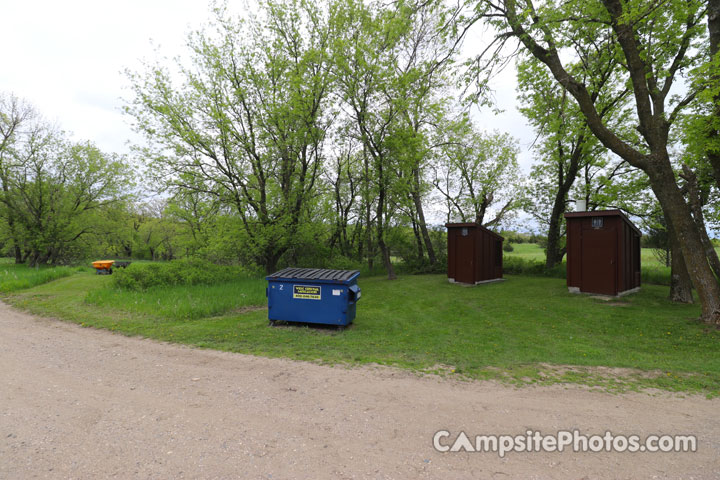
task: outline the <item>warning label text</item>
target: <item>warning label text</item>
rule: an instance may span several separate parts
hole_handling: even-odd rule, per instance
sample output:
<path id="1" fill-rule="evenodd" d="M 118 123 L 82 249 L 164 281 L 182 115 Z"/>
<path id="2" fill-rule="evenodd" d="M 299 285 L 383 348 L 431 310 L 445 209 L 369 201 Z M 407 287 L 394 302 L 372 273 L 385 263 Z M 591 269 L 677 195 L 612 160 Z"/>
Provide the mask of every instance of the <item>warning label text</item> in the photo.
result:
<path id="1" fill-rule="evenodd" d="M 306 299 L 321 300 L 321 287 L 317 286 L 293 285 L 293 298 L 300 299 Z"/>

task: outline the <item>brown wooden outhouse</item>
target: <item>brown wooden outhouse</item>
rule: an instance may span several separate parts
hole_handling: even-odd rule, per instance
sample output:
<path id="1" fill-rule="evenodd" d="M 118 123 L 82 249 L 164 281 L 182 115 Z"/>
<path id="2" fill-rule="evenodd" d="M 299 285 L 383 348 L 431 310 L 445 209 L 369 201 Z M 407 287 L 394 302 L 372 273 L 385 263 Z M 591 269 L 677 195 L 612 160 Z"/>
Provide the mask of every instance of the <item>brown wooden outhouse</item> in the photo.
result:
<path id="1" fill-rule="evenodd" d="M 619 209 L 605 211 L 587 211 L 566 213 L 567 231 L 567 286 L 571 292 L 582 292 L 616 296 L 634 292 L 640 289 L 641 277 L 640 242 L 641 232 Z"/>
<path id="2" fill-rule="evenodd" d="M 449 223 L 445 225 L 448 230 L 448 277 L 451 282 L 473 284 L 502 279 L 503 237 L 476 223 Z"/>

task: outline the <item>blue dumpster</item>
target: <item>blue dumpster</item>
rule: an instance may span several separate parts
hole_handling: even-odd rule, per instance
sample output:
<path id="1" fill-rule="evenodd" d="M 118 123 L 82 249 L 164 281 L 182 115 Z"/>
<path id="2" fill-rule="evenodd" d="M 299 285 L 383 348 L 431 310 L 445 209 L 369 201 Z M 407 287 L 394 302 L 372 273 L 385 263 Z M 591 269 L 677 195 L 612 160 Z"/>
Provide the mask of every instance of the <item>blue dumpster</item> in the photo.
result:
<path id="1" fill-rule="evenodd" d="M 271 326 L 275 321 L 298 322 L 333 325 L 343 327 L 351 323 L 356 315 L 356 302 L 361 298 L 361 290 L 357 284 L 357 278 L 361 274 L 357 271 L 299 268 L 286 268 L 266 277 L 268 284 L 266 292 L 268 300 L 268 316 Z"/>

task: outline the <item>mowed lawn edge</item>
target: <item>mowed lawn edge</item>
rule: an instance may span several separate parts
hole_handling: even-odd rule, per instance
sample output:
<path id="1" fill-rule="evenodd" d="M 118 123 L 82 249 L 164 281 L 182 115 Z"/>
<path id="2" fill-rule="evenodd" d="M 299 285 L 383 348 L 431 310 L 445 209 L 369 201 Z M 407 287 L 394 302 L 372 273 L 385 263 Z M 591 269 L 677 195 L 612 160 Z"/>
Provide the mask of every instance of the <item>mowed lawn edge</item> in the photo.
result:
<path id="1" fill-rule="evenodd" d="M 494 379 L 519 385 L 567 383 L 589 385 L 612 391 L 656 389 L 716 396 L 720 393 L 720 332 L 697 322 L 700 308 L 695 305 L 676 305 L 667 301 L 667 287 L 647 285 L 637 294 L 613 300 L 568 293 L 564 280 L 538 277 L 510 276 L 503 282 L 472 287 L 449 284 L 444 275 L 402 276 L 393 282 L 380 277 L 360 278 L 363 294 L 354 326 L 343 332 L 314 327 L 268 327 L 263 295 L 265 282 L 261 279 L 246 282 L 244 286 L 176 287 L 175 298 L 207 297 L 208 288 L 222 295 L 250 290 L 234 302 L 226 302 L 214 316 L 176 315 L 172 310 L 154 309 L 148 298 L 172 298 L 172 287 L 163 291 L 113 293 L 109 277 L 80 273 L 32 288 L 4 295 L 4 301 L 35 314 L 67 320 L 85 326 L 206 348 L 272 357 L 281 357 L 330 364 L 381 364 L 464 379 Z"/>

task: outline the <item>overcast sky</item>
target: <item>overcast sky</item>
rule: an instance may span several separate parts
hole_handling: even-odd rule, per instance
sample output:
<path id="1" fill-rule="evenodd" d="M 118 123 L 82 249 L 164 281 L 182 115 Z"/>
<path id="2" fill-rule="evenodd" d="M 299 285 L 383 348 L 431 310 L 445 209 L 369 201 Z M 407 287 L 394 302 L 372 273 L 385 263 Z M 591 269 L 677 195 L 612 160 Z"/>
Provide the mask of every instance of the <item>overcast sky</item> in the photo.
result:
<path id="1" fill-rule="evenodd" d="M 3 48 L 0 76 L 0 92 L 10 92 L 31 102 L 42 114 L 65 130 L 73 133 L 76 140 L 91 140 L 105 151 L 121 153 L 128 152 L 127 141 L 138 141 L 121 110 L 124 98 L 129 98 L 128 82 L 123 72 L 126 68 L 137 69 L 141 59 L 156 58 L 155 45 L 166 58 L 182 54 L 187 32 L 201 26 L 209 17 L 208 3 L 203 0 L 127 0 L 123 2 L 72 0 L 66 2 L 31 0 L 14 1 L 3 0 L 0 17 L 0 44 Z M 514 73 L 508 70 L 494 83 L 498 105 L 507 111 L 497 117 L 489 112 L 476 116 L 480 127 L 510 132 L 521 140 L 523 151 L 521 162 L 526 170 L 530 160 L 526 150 L 533 137 L 521 115 L 515 110 Z"/>
<path id="2" fill-rule="evenodd" d="M 58 123 L 60 127 L 74 133 L 75 140 L 92 140 L 103 150 L 121 153 L 129 151 L 126 144 L 133 135 L 121 110 L 121 97 L 128 97 L 126 76 L 122 73 L 125 68 L 136 68 L 140 59 L 155 56 L 150 39 L 161 47 L 163 53 L 172 56 L 181 52 L 186 32 L 207 18 L 207 4 L 203 1 L 175 0 L 128 0 L 121 2 L 74 0 L 64 2 L 31 0 L 13 1 L 3 0 L 0 16 L 0 43 L 3 47 L 0 75 L 0 91 L 13 93 L 30 101 L 47 118 Z"/>

